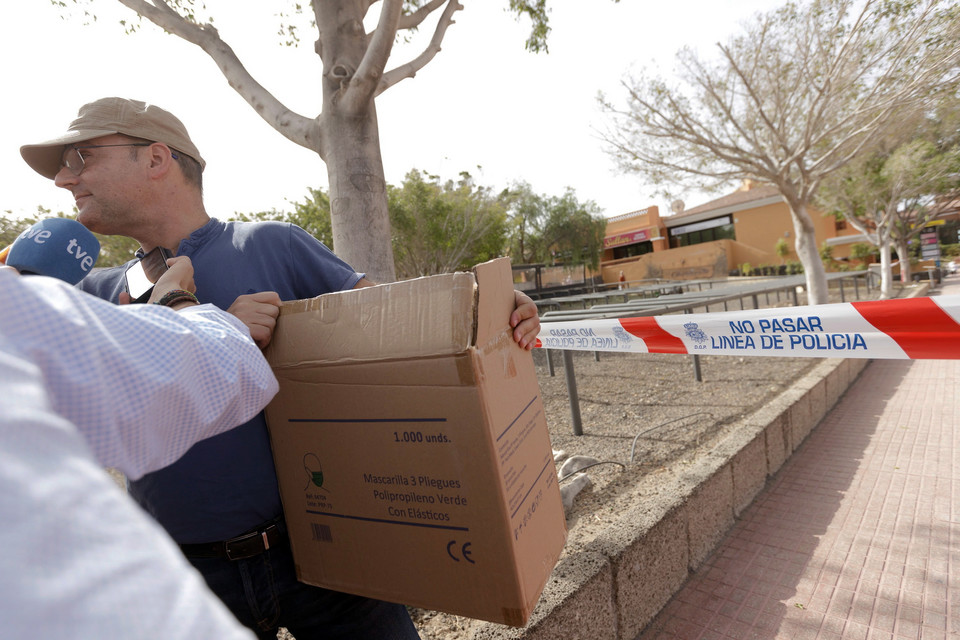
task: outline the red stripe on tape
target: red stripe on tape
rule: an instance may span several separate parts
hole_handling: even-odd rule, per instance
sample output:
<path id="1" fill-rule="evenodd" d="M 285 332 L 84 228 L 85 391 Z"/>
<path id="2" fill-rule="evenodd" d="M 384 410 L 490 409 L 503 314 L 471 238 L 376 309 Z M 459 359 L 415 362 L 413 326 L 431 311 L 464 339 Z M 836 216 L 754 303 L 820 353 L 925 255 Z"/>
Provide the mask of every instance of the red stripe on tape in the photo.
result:
<path id="1" fill-rule="evenodd" d="M 656 353 L 671 353 L 684 354 L 688 353 L 684 344 L 680 339 L 662 329 L 653 316 L 624 318 L 618 320 L 626 331 L 643 340 L 647 346 L 649 352 Z"/>
<path id="2" fill-rule="evenodd" d="M 892 337 L 911 359 L 931 358 L 936 359 L 960 359 L 960 326 L 930 298 L 905 299 L 858 302 L 851 303 L 872 326 Z"/>

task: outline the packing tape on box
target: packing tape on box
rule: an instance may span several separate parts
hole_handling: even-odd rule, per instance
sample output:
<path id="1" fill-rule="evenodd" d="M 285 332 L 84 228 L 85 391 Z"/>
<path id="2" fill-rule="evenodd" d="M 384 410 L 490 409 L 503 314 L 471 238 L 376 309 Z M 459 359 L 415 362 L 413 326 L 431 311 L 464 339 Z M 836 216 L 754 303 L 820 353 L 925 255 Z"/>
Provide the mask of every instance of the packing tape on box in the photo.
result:
<path id="1" fill-rule="evenodd" d="M 543 322 L 536 346 L 548 349 L 704 355 L 867 358 L 872 359 L 960 359 L 960 296 L 943 296 L 935 298 L 917 298 L 708 313 L 550 322 Z"/>

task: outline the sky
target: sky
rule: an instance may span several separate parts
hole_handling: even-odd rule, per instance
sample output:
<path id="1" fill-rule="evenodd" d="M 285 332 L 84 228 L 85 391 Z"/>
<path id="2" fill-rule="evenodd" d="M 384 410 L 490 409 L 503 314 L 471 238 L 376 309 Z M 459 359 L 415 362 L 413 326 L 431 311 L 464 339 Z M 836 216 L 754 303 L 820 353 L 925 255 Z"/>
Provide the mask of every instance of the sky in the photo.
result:
<path id="1" fill-rule="evenodd" d="M 756 12 L 772 9 L 773 0 L 677 0 L 665 3 L 646 0 L 552 0 L 549 54 L 534 54 L 523 49 L 530 23 L 505 12 L 507 0 L 460 0 L 465 9 L 457 12 L 439 53 L 415 78 L 404 80 L 376 98 L 386 181 L 398 186 L 411 168 L 455 180 L 461 171 L 470 171 L 478 184 L 498 191 L 522 180 L 538 194 L 557 197 L 571 187 L 580 201 L 593 200 L 607 218 L 656 205 L 665 216 L 671 207 L 636 175 L 620 173 L 597 134 L 608 122 L 597 104 L 598 91 L 619 102 L 625 94 L 619 84 L 627 73 L 646 68 L 668 76 L 678 48 L 689 45 L 709 55 Z M 232 89 L 207 53 L 145 21 L 139 33 L 126 35 L 118 21 L 136 16 L 115 0 L 94 0 L 97 21 L 87 25 L 79 14 L 65 20 L 47 0 L 19 1 L 0 23 L 0 53 L 5 94 L 0 102 L 0 212 L 34 216 L 39 205 L 64 214 L 73 212 L 72 196 L 28 168 L 19 155 L 20 144 L 43 142 L 64 132 L 82 104 L 111 95 L 153 102 L 180 117 L 208 164 L 203 177 L 207 213 L 225 219 L 237 212 L 287 210 L 306 197 L 308 187 L 327 189 L 326 167 L 318 156 L 279 135 Z M 291 109 L 310 118 L 319 114 L 321 62 L 313 51 L 314 33 L 306 33 L 299 49 L 279 46 L 277 4 L 244 0 L 206 0 L 222 38 L 230 44 L 255 78 Z M 395 47 L 387 70 L 417 55 L 432 31 L 432 21 L 418 41 Z M 716 197 L 698 192 L 675 193 L 690 208 Z M 375 21 L 381 5 L 376 3 L 367 17 Z"/>

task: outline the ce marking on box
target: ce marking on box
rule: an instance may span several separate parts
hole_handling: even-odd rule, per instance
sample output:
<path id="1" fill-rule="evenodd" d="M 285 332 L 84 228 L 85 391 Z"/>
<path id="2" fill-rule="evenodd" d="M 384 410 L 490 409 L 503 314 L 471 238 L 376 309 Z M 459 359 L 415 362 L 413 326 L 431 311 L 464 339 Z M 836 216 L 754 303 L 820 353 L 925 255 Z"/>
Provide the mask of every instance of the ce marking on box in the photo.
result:
<path id="1" fill-rule="evenodd" d="M 471 541 L 461 544 L 456 540 L 451 540 L 447 545 L 447 553 L 454 561 L 459 562 L 463 559 L 475 565 L 475 561 L 471 559 L 472 551 L 470 548 L 472 545 Z"/>

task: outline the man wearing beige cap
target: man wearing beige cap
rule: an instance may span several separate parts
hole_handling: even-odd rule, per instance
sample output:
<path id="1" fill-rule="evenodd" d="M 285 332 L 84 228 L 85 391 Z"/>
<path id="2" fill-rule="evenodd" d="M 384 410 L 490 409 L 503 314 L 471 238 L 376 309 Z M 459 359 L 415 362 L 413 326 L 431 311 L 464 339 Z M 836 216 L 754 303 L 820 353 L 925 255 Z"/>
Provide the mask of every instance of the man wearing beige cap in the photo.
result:
<path id="1" fill-rule="evenodd" d="M 159 245 L 193 260 L 197 299 L 233 313 L 245 323 L 261 347 L 269 341 L 281 300 L 294 300 L 371 284 L 309 234 L 291 224 L 222 222 L 207 215 L 201 198 L 204 161 L 180 120 L 152 104 L 108 97 L 82 107 L 65 135 L 45 142 L 21 147 L 22 156 L 32 168 L 74 194 L 80 222 L 95 232 L 133 237 L 145 252 Z M 130 494 L 160 522 L 239 620 L 263 638 L 273 639 L 279 626 L 287 627 L 298 640 L 317 638 L 418 638 L 416 630 L 403 606 L 335 592 L 297 582 L 288 542 L 265 421 L 262 413 L 246 424 L 198 444 L 175 464 L 130 483 Z M 517 307 L 510 318 L 516 341 L 530 349 L 540 328 L 535 306 L 529 298 L 517 292 Z M 77 286 L 102 298 L 119 302 L 124 295 L 123 267 L 95 271 Z"/>

